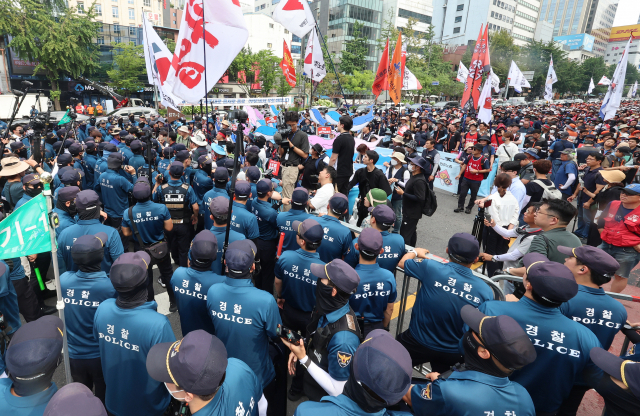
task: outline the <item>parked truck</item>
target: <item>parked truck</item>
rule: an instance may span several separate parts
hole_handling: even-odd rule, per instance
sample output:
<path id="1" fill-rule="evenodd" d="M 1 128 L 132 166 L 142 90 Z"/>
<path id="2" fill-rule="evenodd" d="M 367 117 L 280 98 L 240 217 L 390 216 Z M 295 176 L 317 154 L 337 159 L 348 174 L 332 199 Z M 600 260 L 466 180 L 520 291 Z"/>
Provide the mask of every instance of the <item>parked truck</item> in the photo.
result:
<path id="1" fill-rule="evenodd" d="M 36 102 L 37 93 L 29 93 L 25 98 L 16 115 L 16 119 L 25 118 L 29 117 L 32 105 L 35 105 L 36 110 L 47 112 L 47 107 L 48 97 L 44 94 L 40 94 L 39 103 Z M 10 119 L 13 112 L 16 101 L 16 96 L 13 94 L 7 93 L 9 94 L 0 94 L 0 119 L 6 121 Z"/>

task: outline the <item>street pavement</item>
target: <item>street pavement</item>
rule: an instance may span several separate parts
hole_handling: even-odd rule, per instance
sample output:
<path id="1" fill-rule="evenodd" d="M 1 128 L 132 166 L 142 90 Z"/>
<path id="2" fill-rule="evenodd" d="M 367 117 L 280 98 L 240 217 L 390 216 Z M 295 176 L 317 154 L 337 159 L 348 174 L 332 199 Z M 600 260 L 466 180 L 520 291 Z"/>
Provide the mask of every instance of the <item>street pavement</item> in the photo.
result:
<path id="1" fill-rule="evenodd" d="M 417 246 L 429 249 L 432 254 L 447 259 L 446 251 L 447 243 L 450 236 L 457 232 L 464 232 L 471 233 L 475 216 L 475 209 L 472 214 L 456 213 L 452 212 L 457 206 L 457 198 L 450 193 L 435 189 L 438 200 L 438 209 L 432 217 L 423 217 L 418 226 L 418 237 Z M 178 313 L 169 313 L 169 303 L 166 290 L 157 283 L 158 271 L 154 268 L 154 286 L 159 312 L 167 316 L 178 340 L 182 337 L 180 322 Z M 599 416 L 602 412 L 603 402 L 600 396 L 592 390 L 588 392 L 578 412 L 578 416 Z M 407 309 L 402 330 L 406 330 L 410 319 L 413 302 L 418 285 L 416 279 L 410 279 L 408 294 Z M 397 330 L 398 317 L 400 313 L 399 306 L 402 289 L 403 275 L 398 271 L 396 275 L 397 283 L 398 299 L 390 327 L 390 332 L 395 335 Z M 630 322 L 640 322 L 640 307 L 637 303 L 621 302 L 627 307 Z M 53 379 L 59 388 L 66 384 L 63 365 L 60 365 L 56 371 Z M 610 351 L 619 354 L 624 338 L 623 334 L 618 334 Z M 298 402 L 288 402 L 287 416 L 293 415 L 298 404 L 307 398 L 303 398 Z M 624 293 L 640 297 L 640 288 L 629 285 Z M 640 279 L 640 269 L 634 269 L 632 280 L 636 282 Z M 48 299 L 47 304 L 55 305 L 55 299 Z M 53 277 L 51 269 L 48 277 Z"/>

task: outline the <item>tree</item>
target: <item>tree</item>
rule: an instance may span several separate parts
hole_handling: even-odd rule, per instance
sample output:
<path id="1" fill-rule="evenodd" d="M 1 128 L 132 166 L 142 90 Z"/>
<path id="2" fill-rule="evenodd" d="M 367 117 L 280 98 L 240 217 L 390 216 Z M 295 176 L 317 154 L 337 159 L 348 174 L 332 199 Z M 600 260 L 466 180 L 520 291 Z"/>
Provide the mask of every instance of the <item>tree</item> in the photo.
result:
<path id="1" fill-rule="evenodd" d="M 398 30 L 395 25 L 395 16 L 393 8 L 389 8 L 387 15 L 383 22 L 380 32 L 380 37 L 377 41 L 377 44 L 379 51 L 383 51 L 386 45 L 387 40 L 389 40 L 389 58 L 393 55 L 393 50 L 395 47 L 395 42 L 398 36 Z"/>
<path id="2" fill-rule="evenodd" d="M 254 72 L 255 64 L 254 55 L 249 47 L 244 47 L 238 54 L 232 62 L 229 68 L 229 74 L 230 80 L 237 82 L 240 87 L 245 93 L 247 97 L 251 97 L 251 85 L 254 81 Z"/>
<path id="3" fill-rule="evenodd" d="M 365 58 L 368 50 L 367 39 L 362 32 L 363 24 L 356 21 L 353 25 L 352 39 L 346 42 L 345 49 L 342 53 L 340 65 L 341 72 L 348 74 L 352 74 L 357 71 L 362 71 L 366 69 L 366 62 Z"/>
<path id="4" fill-rule="evenodd" d="M 293 88 L 294 87 L 291 87 L 287 81 L 285 76 L 282 73 L 277 76 L 276 83 L 276 88 L 277 96 L 280 97 L 284 97 L 288 95 Z"/>
<path id="5" fill-rule="evenodd" d="M 607 66 L 603 57 L 595 57 L 593 58 L 589 58 L 583 61 L 581 65 L 580 87 L 580 91 L 587 92 L 591 78 L 593 78 L 594 83 L 596 86 L 592 93 L 592 94 L 596 95 L 600 93 L 604 93 L 608 90 L 606 86 L 598 86 L 597 83 L 607 71 Z"/>
<path id="6" fill-rule="evenodd" d="M 125 93 L 127 96 L 144 88 L 146 80 L 140 76 L 145 73 L 145 62 L 143 45 L 137 45 L 131 43 L 119 43 L 114 45 L 114 50 L 118 52 L 114 54 L 113 69 L 106 72 L 111 80 L 109 84 Z"/>
<path id="7" fill-rule="evenodd" d="M 64 75 L 74 78 L 92 73 L 99 68 L 99 54 L 97 46 L 94 42 L 100 23 L 96 22 L 93 7 L 78 15 L 75 8 L 66 8 L 61 0 L 40 1 L 36 0 L 0 0 L 0 32 L 13 37 L 8 46 L 14 49 L 20 57 L 38 63 L 33 72 L 45 75 L 51 84 L 51 91 L 59 92 L 59 78 Z M 55 109 L 60 110 L 59 94 L 54 92 Z"/>
<path id="8" fill-rule="evenodd" d="M 277 78 L 279 73 L 283 73 L 279 65 L 281 59 L 274 55 L 271 50 L 262 50 L 253 55 L 253 57 L 259 71 L 258 80 L 261 85 L 261 92 L 263 96 L 267 96 L 272 89 L 278 85 Z"/>
<path id="9" fill-rule="evenodd" d="M 423 55 L 425 35 L 413 28 L 415 27 L 419 21 L 415 18 L 412 17 L 408 19 L 406 26 L 401 29 L 403 45 L 406 45 L 407 55 L 407 62 L 415 59 L 419 59 Z"/>
<path id="10" fill-rule="evenodd" d="M 366 70 L 364 71 L 355 71 L 352 75 L 347 77 L 343 87 L 354 95 L 354 99 L 358 95 L 370 94 L 371 89 L 375 78 L 375 76 L 372 71 Z"/>
<path id="11" fill-rule="evenodd" d="M 493 32 L 489 37 L 489 45 L 491 62 L 491 66 L 494 72 L 500 79 L 506 83 L 507 76 L 511 65 L 511 61 L 518 57 L 520 53 L 520 47 L 514 44 L 514 40 L 510 33 L 503 29 L 497 32 Z"/>

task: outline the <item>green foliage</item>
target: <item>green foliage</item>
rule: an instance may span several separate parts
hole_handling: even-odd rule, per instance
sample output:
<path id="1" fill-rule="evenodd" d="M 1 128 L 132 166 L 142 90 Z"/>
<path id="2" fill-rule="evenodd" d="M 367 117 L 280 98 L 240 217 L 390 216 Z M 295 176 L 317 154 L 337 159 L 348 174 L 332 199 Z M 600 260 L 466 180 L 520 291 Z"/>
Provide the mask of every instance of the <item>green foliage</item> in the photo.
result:
<path id="1" fill-rule="evenodd" d="M 353 31 L 352 36 L 353 38 L 345 43 L 345 50 L 341 53 L 340 71 L 346 74 L 352 74 L 357 71 L 363 71 L 366 67 L 366 62 L 365 58 L 367 53 L 368 46 L 367 45 L 367 39 L 362 32 L 363 24 L 356 21 L 353 25 Z"/>
<path id="2" fill-rule="evenodd" d="M 38 63 L 34 71 L 45 75 L 51 83 L 53 92 L 59 89 L 58 81 L 63 75 L 75 78 L 92 73 L 98 68 L 99 55 L 97 46 L 94 42 L 100 23 L 95 22 L 95 15 L 92 7 L 81 14 L 76 13 L 76 8 L 65 8 L 63 0 L 49 0 L 45 1 L 31 0 L 0 0 L 0 33 L 13 37 L 8 46 L 13 48 L 19 56 Z M 54 100 L 56 109 L 60 108 L 59 100 Z"/>
<path id="3" fill-rule="evenodd" d="M 269 92 L 279 84 L 278 77 L 282 78 L 282 71 L 279 65 L 281 59 L 272 54 L 272 50 L 262 50 L 254 54 L 254 61 L 257 65 L 257 69 L 259 70 L 259 74 L 258 79 L 261 84 L 261 92 L 263 96 L 267 96 Z"/>
<path id="4" fill-rule="evenodd" d="M 336 80 L 336 75 L 332 72 L 328 72 L 321 82 L 314 86 L 313 91 L 313 96 L 316 97 L 323 95 L 331 97 L 338 96 L 342 94 L 339 83 L 334 83 Z M 343 74 L 339 74 L 340 78 L 339 79 L 343 87 L 345 85 L 349 77 Z M 326 60 L 325 63 L 326 66 Z"/>
<path id="5" fill-rule="evenodd" d="M 293 89 L 289 84 L 286 79 L 286 78 L 282 72 L 278 75 L 277 79 L 276 84 L 277 97 L 283 97 L 287 96 L 292 89 Z"/>
<path id="6" fill-rule="evenodd" d="M 239 86 L 243 89 L 246 95 L 250 98 L 250 85 L 253 81 L 255 76 L 254 69 L 254 55 L 249 47 L 244 47 L 238 54 L 232 62 L 229 68 L 229 75 L 230 81 L 238 82 Z M 246 76 L 242 77 L 238 75 L 243 72 Z"/>
<path id="7" fill-rule="evenodd" d="M 170 38 L 166 38 L 165 40 L 164 38 L 164 43 L 165 43 L 170 53 L 174 53 L 176 44 L 175 40 Z"/>
<path id="8" fill-rule="evenodd" d="M 279 76 L 282 72 L 279 63 L 281 59 L 272 54 L 272 50 L 262 50 L 254 54 L 248 46 L 241 50 L 229 67 L 229 77 L 231 81 L 238 82 L 239 86 L 243 89 L 247 96 L 257 95 L 258 91 L 252 89 L 252 85 L 256 84 L 255 79 L 256 71 L 259 71 L 258 80 L 261 85 L 260 94 L 267 96 L 271 90 L 280 86 Z M 237 75 L 243 72 L 245 74 L 244 78 Z"/>
<path id="9" fill-rule="evenodd" d="M 514 39 L 505 29 L 492 34 L 489 39 L 489 44 L 491 61 L 491 65 L 495 74 L 502 80 L 506 80 L 511 63 L 514 58 L 519 56 L 520 52 L 520 47 L 514 44 Z"/>
<path id="10" fill-rule="evenodd" d="M 143 45 L 137 45 L 131 43 L 119 43 L 114 45 L 115 55 L 114 53 L 113 70 L 106 71 L 111 81 L 109 84 L 121 91 L 127 96 L 144 88 L 147 79 L 141 77 L 146 71 Z"/>
<path id="11" fill-rule="evenodd" d="M 346 77 L 346 80 L 343 86 L 346 89 L 345 94 L 349 94 L 349 92 L 355 95 L 365 95 L 370 94 L 371 90 L 375 77 L 374 72 L 366 70 L 364 71 L 356 71 L 350 76 Z"/>
<path id="12" fill-rule="evenodd" d="M 332 107 L 334 106 L 334 103 L 331 101 L 327 99 L 319 99 L 316 103 L 315 101 L 315 105 L 319 106 Z"/>

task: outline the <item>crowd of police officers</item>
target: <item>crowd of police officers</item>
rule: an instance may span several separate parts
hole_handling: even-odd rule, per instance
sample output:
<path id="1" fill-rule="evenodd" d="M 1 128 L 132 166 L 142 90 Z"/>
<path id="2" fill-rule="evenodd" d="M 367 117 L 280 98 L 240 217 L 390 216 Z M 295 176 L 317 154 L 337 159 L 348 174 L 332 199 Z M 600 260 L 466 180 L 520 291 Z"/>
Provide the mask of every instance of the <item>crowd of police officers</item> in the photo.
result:
<path id="1" fill-rule="evenodd" d="M 275 190 L 280 182 L 265 173 L 264 157 L 278 159 L 262 137 L 250 135 L 240 161 L 243 176 L 232 185 L 234 136 L 227 121 L 213 123 L 214 131 L 203 130 L 202 120 L 180 126 L 177 132 L 161 118 L 147 121 L 143 116 L 119 128 L 116 121 L 59 130 L 46 137 L 46 160 L 40 165 L 20 150 L 30 142 L 12 135 L 11 150 L 2 159 L 6 201 L 20 185 L 23 193 L 15 208 L 42 192 L 41 173 L 53 170 L 54 205 L 60 224 L 56 229 L 61 288 L 65 309 L 65 325 L 44 304 L 45 294 L 34 283 L 33 270 L 46 254 L 0 261 L 0 311 L 3 315 L 0 393 L 0 415 L 89 415 L 285 415 L 288 400 L 308 399 L 296 407 L 295 415 L 473 415 L 482 416 L 575 415 L 585 392 L 593 387 L 604 397 L 607 415 L 637 415 L 640 411 L 640 368 L 634 355 L 620 358 L 606 351 L 627 320 L 626 309 L 601 289 L 620 265 L 603 250 L 588 246 L 556 248 L 566 257 L 563 265 L 535 252 L 524 255 L 524 295 L 497 302 L 490 287 L 470 269 L 481 253 L 477 239 L 468 233 L 454 233 L 447 245 L 448 262 L 428 259 L 428 249 L 405 249 L 403 237 L 393 230 L 397 217 L 390 203 L 371 208 L 369 226 L 356 236 L 341 222 L 349 212 L 348 196 L 335 192 L 321 217 L 308 212 L 311 189 L 297 187 L 287 199 Z M 398 294 L 395 275 L 397 265 L 420 283 L 408 329 L 395 339 L 388 332 Z M 169 296 L 169 311 L 179 313 L 182 339 L 177 340 L 167 317 L 157 312 L 154 289 L 154 265 Z M 63 324 L 66 328 L 72 382 L 59 390 L 51 378 L 61 360 Z M 306 134 L 281 152 L 310 155 Z M 431 371 L 425 378 L 414 378 L 413 366 L 428 363 Z M 420 170 L 423 161 L 411 162 L 412 173 Z M 332 167 L 321 165 L 330 179 Z M 235 187 L 230 211 L 230 185 Z M 287 118 L 297 125 L 297 113 Z"/>

